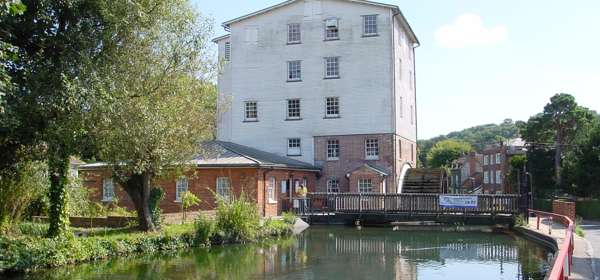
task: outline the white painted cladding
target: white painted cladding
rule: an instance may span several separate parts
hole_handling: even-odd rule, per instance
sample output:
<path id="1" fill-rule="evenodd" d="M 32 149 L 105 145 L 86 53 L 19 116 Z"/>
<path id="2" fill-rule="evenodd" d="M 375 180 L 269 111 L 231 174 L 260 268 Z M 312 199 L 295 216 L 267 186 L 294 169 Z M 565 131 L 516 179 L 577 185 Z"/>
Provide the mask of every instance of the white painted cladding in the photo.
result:
<path id="1" fill-rule="evenodd" d="M 396 17 L 392 25 L 392 9 L 385 7 L 357 3 L 352 1 L 324 0 L 320 1 L 300 1 L 230 24 L 231 37 L 219 40 L 219 57 L 223 58 L 224 42 L 231 41 L 231 61 L 224 63 L 219 78 L 219 92 L 220 96 L 218 134 L 220 140 L 231 141 L 281 155 L 287 155 L 287 138 L 301 138 L 302 155 L 294 158 L 314 164 L 313 136 L 394 133 L 411 140 L 416 140 L 416 118 L 410 123 L 410 106 L 414 104 L 414 93 L 409 84 L 409 72 L 413 71 L 412 43 Z M 324 57 L 339 56 L 340 79 L 324 79 Z M 363 37 L 362 15 L 377 15 L 378 37 Z M 336 17 L 339 21 L 339 40 L 324 41 L 324 20 Z M 325 119 L 325 97 L 339 97 L 341 118 Z M 287 82 L 287 61 L 302 60 L 302 82 Z M 301 120 L 286 121 L 287 99 L 301 99 Z M 287 45 L 287 27 L 288 23 L 301 23 L 301 43 Z M 244 101 L 256 101 L 258 108 L 258 122 L 244 122 Z M 399 34 L 403 35 L 407 47 L 399 46 Z M 403 115 L 399 109 L 401 95 L 403 102 Z M 403 71 L 401 79 L 396 73 L 401 67 Z M 400 60 L 404 66 L 397 66 Z"/>

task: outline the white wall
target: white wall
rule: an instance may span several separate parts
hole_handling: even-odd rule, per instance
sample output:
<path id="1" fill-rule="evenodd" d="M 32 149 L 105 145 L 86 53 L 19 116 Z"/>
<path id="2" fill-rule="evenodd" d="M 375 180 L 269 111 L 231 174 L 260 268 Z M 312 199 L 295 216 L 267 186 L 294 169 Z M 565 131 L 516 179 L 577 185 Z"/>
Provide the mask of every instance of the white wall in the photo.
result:
<path id="1" fill-rule="evenodd" d="M 313 164 L 313 136 L 386 133 L 397 133 L 409 139 L 415 139 L 415 134 L 409 129 L 404 129 L 404 121 L 401 130 L 394 126 L 394 103 L 392 33 L 391 9 L 378 6 L 353 3 L 349 1 L 324 0 L 320 1 L 300 1 L 236 23 L 231 24 L 232 59 L 219 80 L 219 90 L 221 95 L 231 94 L 230 111 L 220 118 L 218 139 L 231 141 L 282 155 L 287 154 L 287 138 L 301 137 L 302 141 L 302 156 L 296 158 Z M 340 56 L 340 79 L 324 80 L 324 60 L 325 56 Z M 362 15 L 378 14 L 378 37 L 362 37 Z M 340 97 L 341 119 L 324 119 L 325 97 L 336 96 Z M 339 18 L 339 41 L 324 41 L 324 20 L 331 17 Z M 286 99 L 301 98 L 302 121 L 285 121 L 287 106 Z M 302 82 L 286 82 L 288 60 L 302 60 Z M 301 23 L 302 44 L 287 45 L 287 23 Z M 244 122 L 244 103 L 248 100 L 258 101 L 258 122 Z M 219 53 L 223 53 L 224 40 L 219 42 Z M 406 105 L 404 120 L 408 120 L 408 102 Z"/>

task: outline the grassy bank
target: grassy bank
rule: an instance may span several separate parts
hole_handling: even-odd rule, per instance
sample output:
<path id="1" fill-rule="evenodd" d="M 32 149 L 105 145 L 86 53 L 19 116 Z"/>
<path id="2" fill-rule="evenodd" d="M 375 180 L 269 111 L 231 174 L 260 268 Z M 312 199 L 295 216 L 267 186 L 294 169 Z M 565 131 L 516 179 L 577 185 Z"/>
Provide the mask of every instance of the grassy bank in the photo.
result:
<path id="1" fill-rule="evenodd" d="M 145 254 L 218 244 L 252 242 L 275 236 L 291 235 L 295 217 L 287 215 L 281 220 L 268 220 L 261 221 L 255 206 L 251 202 L 241 199 L 232 202 L 221 203 L 214 218 L 202 216 L 194 223 L 179 225 L 168 225 L 156 232 L 139 232 L 130 228 L 85 230 L 80 238 L 70 234 L 66 236 L 51 239 L 43 237 L 48 227 L 43 224 L 24 223 L 14 227 L 11 233 L 0 235 L 0 272 L 23 271 L 87 262 L 111 257 L 142 253 Z"/>

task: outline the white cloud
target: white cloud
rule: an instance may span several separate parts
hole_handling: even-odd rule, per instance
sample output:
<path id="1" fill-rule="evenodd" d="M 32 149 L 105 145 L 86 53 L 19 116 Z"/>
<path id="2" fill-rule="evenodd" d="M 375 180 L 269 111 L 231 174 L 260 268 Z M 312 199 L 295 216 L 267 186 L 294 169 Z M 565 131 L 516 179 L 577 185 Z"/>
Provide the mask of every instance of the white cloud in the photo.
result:
<path id="1" fill-rule="evenodd" d="M 452 24 L 444 25 L 437 29 L 435 33 L 436 42 L 440 46 L 446 48 L 463 48 L 473 46 L 480 46 L 497 44 L 507 39 L 508 29 L 504 26 L 500 25 L 488 28 L 484 26 L 481 16 L 470 13 L 466 13 L 458 16 Z"/>

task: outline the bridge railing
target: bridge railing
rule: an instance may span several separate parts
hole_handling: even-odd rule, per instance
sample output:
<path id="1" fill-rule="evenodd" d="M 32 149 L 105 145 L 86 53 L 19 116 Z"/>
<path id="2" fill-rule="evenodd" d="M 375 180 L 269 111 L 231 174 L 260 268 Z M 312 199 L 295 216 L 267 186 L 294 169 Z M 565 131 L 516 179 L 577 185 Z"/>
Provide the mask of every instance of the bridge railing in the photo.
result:
<path id="1" fill-rule="evenodd" d="M 574 237 L 573 233 L 574 229 L 574 223 L 569 217 L 562 215 L 530 209 L 528 209 L 528 216 L 531 217 L 532 215 L 536 217 L 536 228 L 540 230 L 540 218 L 549 218 L 549 223 L 548 227 L 550 236 L 552 233 L 552 225 L 553 221 L 557 221 L 565 226 L 565 236 L 562 244 L 559 244 L 559 250 L 554 262 L 552 269 L 549 276 L 545 279 L 554 280 L 559 280 L 567 279 L 570 274 L 572 265 L 572 259 L 574 247 Z"/>
<path id="2" fill-rule="evenodd" d="M 455 208 L 441 207 L 439 201 L 440 194 L 391 194 L 369 193 L 309 193 L 306 198 L 298 199 L 296 211 L 299 214 L 305 214 L 323 212 L 346 213 L 432 213 L 444 213 L 501 214 L 517 214 L 519 211 L 519 195 L 506 194 L 502 195 L 490 195 L 486 194 L 470 195 L 477 197 L 477 207 L 471 208 Z"/>

